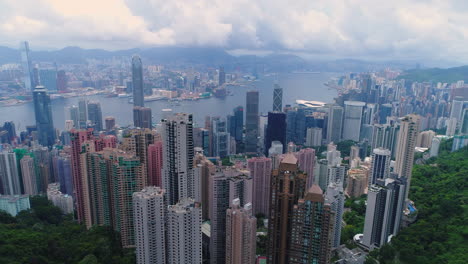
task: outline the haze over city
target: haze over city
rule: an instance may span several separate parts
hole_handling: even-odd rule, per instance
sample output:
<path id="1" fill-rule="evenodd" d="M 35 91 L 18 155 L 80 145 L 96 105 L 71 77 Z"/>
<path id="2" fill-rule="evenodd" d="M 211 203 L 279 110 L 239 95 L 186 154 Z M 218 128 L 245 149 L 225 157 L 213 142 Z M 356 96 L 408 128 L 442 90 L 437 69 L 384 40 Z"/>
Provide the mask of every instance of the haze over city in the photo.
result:
<path id="1" fill-rule="evenodd" d="M 212 0 L 183 1 L 141 0 L 4 0 L 0 2 L 0 263 L 61 264 L 430 264 L 464 264 L 468 258 L 466 238 L 468 154 L 468 1 L 416 0 L 373 1 L 367 0 L 230 1 Z"/>

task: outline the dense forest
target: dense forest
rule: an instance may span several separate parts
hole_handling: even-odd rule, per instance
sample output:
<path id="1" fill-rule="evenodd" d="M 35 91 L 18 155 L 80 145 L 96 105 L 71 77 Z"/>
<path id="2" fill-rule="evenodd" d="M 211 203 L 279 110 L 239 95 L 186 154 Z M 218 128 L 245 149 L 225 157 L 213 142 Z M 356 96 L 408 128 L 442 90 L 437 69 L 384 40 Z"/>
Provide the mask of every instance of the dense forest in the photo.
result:
<path id="1" fill-rule="evenodd" d="M 121 247 L 118 233 L 114 232 L 110 227 L 94 227 L 89 230 L 73 221 L 71 216 L 64 216 L 58 207 L 53 206 L 46 198 L 37 196 L 30 199 L 31 209 L 27 211 L 22 211 L 15 218 L 0 210 L 0 263 L 14 264 L 18 263 L 49 264 L 76 263 L 80 264 L 135 263 L 134 250 L 126 250 Z"/>
<path id="2" fill-rule="evenodd" d="M 467 263 L 468 257 L 468 219 L 467 208 L 468 190 L 467 186 L 468 180 L 468 146 L 458 151 L 451 153 L 443 151 L 438 158 L 431 158 L 426 165 L 415 165 L 411 184 L 410 199 L 414 201 L 418 209 L 418 220 L 409 227 L 404 229 L 392 240 L 391 244 L 385 246 L 369 254 L 374 257 L 369 259 L 365 263 L 376 263 L 375 258 L 382 264 L 391 263 L 420 264 L 462 264 Z"/>
<path id="3" fill-rule="evenodd" d="M 420 82 L 430 81 L 434 82 L 451 83 L 461 80 L 468 82 L 468 66 L 463 66 L 459 67 L 456 67 L 444 69 L 439 68 L 419 69 L 414 69 L 405 71 L 399 78 L 402 79 Z"/>

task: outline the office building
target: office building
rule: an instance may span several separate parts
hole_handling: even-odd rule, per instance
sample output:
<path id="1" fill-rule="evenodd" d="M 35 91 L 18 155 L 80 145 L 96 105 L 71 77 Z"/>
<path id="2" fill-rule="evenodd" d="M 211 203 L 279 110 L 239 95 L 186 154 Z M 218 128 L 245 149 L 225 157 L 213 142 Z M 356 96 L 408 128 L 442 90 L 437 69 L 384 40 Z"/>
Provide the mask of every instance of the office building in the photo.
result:
<path id="1" fill-rule="evenodd" d="M 212 147 L 212 151 L 211 155 L 217 157 L 223 158 L 231 154 L 230 147 L 230 141 L 231 137 L 228 131 L 228 125 L 226 120 L 227 119 L 223 118 L 216 117 L 211 119 L 212 124 L 211 125 L 212 142 L 211 143 Z"/>
<path id="2" fill-rule="evenodd" d="M 219 263 L 223 263 L 226 259 L 226 211 L 230 205 L 230 201 L 238 198 L 241 206 L 252 202 L 252 179 L 249 174 L 249 171 L 239 170 L 231 167 L 227 167 L 218 170 L 211 180 L 211 189 L 212 201 L 210 211 L 211 234 L 210 241 L 210 263 L 214 264 Z"/>
<path id="3" fill-rule="evenodd" d="M 60 94 L 61 93 L 67 92 L 68 88 L 68 80 L 66 74 L 67 73 L 63 70 L 59 70 L 57 73 L 57 90 Z"/>
<path id="4" fill-rule="evenodd" d="M 18 195 L 22 194 L 21 188 L 21 181 L 19 177 L 18 166 L 15 152 L 4 150 L 0 154 L 0 194 L 5 195 Z"/>
<path id="5" fill-rule="evenodd" d="M 80 124 L 79 119 L 80 121 L 79 114 L 79 108 L 77 106 L 73 105 L 68 108 L 69 112 L 70 121 L 71 119 L 73 122 L 73 127 L 77 129 L 81 128 L 80 127 Z"/>
<path id="6" fill-rule="evenodd" d="M 115 120 L 115 118 L 111 116 L 109 116 L 105 118 L 105 123 L 106 131 L 110 131 L 114 129 L 116 125 Z"/>
<path id="7" fill-rule="evenodd" d="M 368 185 L 371 186 L 369 185 L 375 184 L 377 179 L 385 179 L 389 177 L 390 172 L 390 168 L 391 154 L 389 150 L 381 148 L 378 148 L 373 150 L 371 167 L 370 172 Z"/>
<path id="8" fill-rule="evenodd" d="M 414 154 L 416 142 L 419 131 L 420 116 L 411 114 L 404 117 L 400 119 L 400 130 L 397 144 L 396 157 L 394 172 L 401 178 L 406 178 L 406 188 L 405 195 L 407 200 L 410 185 L 413 165 L 414 159 Z"/>
<path id="9" fill-rule="evenodd" d="M 163 163 L 163 145 L 162 141 L 157 141 L 153 144 L 148 145 L 148 185 L 151 186 L 156 186 L 161 187 L 162 185 L 162 175 L 161 175 Z"/>
<path id="10" fill-rule="evenodd" d="M 232 201 L 231 207 L 226 212 L 226 255 L 225 264 L 236 264 L 255 263 L 256 257 L 256 233 L 257 223 L 256 219 L 252 214 L 252 205 L 249 203 L 245 204 L 243 208 L 240 205 L 240 199 L 237 198 Z"/>
<path id="11" fill-rule="evenodd" d="M 88 101 L 85 99 L 80 99 L 78 103 L 78 127 L 76 128 L 83 129 L 87 129 L 88 113 Z"/>
<path id="12" fill-rule="evenodd" d="M 273 112 L 282 112 L 282 107 L 283 89 L 277 84 L 274 85 L 273 96 Z"/>
<path id="13" fill-rule="evenodd" d="M 342 133 L 343 119 L 343 115 L 344 111 L 342 106 L 336 105 L 331 105 L 329 106 L 328 117 L 327 130 L 327 134 L 326 138 L 328 143 L 333 142 L 339 142 L 341 139 Z"/>
<path id="14" fill-rule="evenodd" d="M 233 109 L 233 115 L 229 117 L 228 121 L 229 125 L 229 131 L 228 131 L 231 135 L 236 141 L 238 143 L 242 142 L 243 138 L 244 117 L 244 108 L 241 106 L 239 106 Z"/>
<path id="15" fill-rule="evenodd" d="M 144 107 L 144 93 L 143 72 L 143 68 L 141 59 L 138 55 L 134 55 L 132 58 L 132 76 L 133 98 L 133 103 L 134 107 Z"/>
<path id="16" fill-rule="evenodd" d="M 392 110 L 393 106 L 390 104 L 381 104 L 379 107 L 379 124 L 386 124 L 387 122 L 387 118 L 391 116 L 392 116 Z"/>
<path id="17" fill-rule="evenodd" d="M 284 148 L 286 145 L 286 114 L 282 112 L 268 112 L 268 120 L 265 139 L 265 145 L 264 149 L 265 151 L 265 155 L 267 155 L 273 141 L 278 141 L 282 143 Z M 285 151 L 283 148 L 283 152 Z"/>
<path id="18" fill-rule="evenodd" d="M 245 152 L 250 153 L 257 153 L 258 142 L 259 130 L 259 95 L 258 91 L 248 91 L 246 95 L 246 120 L 245 127 L 246 131 L 245 146 Z"/>
<path id="19" fill-rule="evenodd" d="M 272 161 L 270 158 L 262 157 L 254 157 L 247 160 L 247 166 L 250 172 L 250 174 L 253 180 L 253 192 L 252 203 L 253 207 L 254 215 L 262 214 L 268 217 L 269 215 L 270 186 L 272 167 Z"/>
<path id="20" fill-rule="evenodd" d="M 99 102 L 89 102 L 88 105 L 88 120 L 90 121 L 91 125 L 94 129 L 94 131 L 98 132 L 103 130 L 102 113 L 101 106 Z"/>
<path id="21" fill-rule="evenodd" d="M 40 84 L 45 87 L 46 90 L 50 92 L 57 92 L 57 71 L 54 69 L 40 69 L 39 72 Z"/>
<path id="22" fill-rule="evenodd" d="M 55 144 L 55 132 L 52 115 L 51 105 L 50 98 L 48 94 L 46 89 L 42 86 L 37 86 L 33 92 L 33 96 L 35 116 L 39 144 L 50 147 Z"/>
<path id="23" fill-rule="evenodd" d="M 166 222 L 167 206 L 165 198 L 165 190 L 158 187 L 152 186 L 148 186 L 140 191 L 133 193 L 133 211 L 135 234 L 136 258 L 138 264 L 163 264 L 167 263 L 166 258 Z"/>
<path id="24" fill-rule="evenodd" d="M 306 175 L 299 171 L 297 158 L 292 153 L 287 153 L 281 162 L 278 169 L 274 169 L 272 173 L 270 197 L 270 213 L 268 223 L 268 244 L 267 249 L 268 263 L 276 264 L 277 263 L 289 263 L 291 234 L 293 231 L 293 216 L 292 212 L 294 207 L 300 199 L 304 196 L 306 184 Z"/>
<path id="25" fill-rule="evenodd" d="M 317 127 L 313 127 L 311 128 L 307 128 L 306 137 L 306 141 L 305 145 L 308 147 L 312 147 L 321 146 L 322 144 L 322 129 Z"/>
<path id="26" fill-rule="evenodd" d="M 359 141 L 360 137 L 360 133 L 362 120 L 363 109 L 365 105 L 365 102 L 355 101 L 344 101 L 345 106 L 344 115 L 342 140 L 348 140 Z"/>
<path id="27" fill-rule="evenodd" d="M 394 158 L 396 154 L 396 149 L 398 138 L 400 127 L 396 122 L 392 122 L 389 124 L 383 124 L 385 125 L 378 124 L 374 124 L 373 127 L 372 137 L 371 144 L 371 149 L 384 148 L 390 150 L 392 158 Z"/>
<path id="28" fill-rule="evenodd" d="M 384 180 L 378 180 L 376 184 L 369 187 L 367 202 L 363 237 L 361 241 L 362 245 L 370 250 L 381 247 L 383 245 L 389 242 L 390 237 L 397 235 L 400 229 L 400 223 L 405 203 L 405 184 L 406 178 L 396 179 L 388 178 Z"/>
<path id="29" fill-rule="evenodd" d="M 133 109 L 133 114 L 134 126 L 138 128 L 147 128 L 151 129 L 152 127 L 152 113 L 151 108 L 136 106 Z"/>
<path id="30" fill-rule="evenodd" d="M 177 205 L 169 205 L 167 215 L 167 240 L 166 244 L 167 250 L 167 263 L 202 263 L 202 231 L 201 227 L 202 223 L 202 214 L 201 205 L 193 200 L 184 198 Z"/>
<path id="31" fill-rule="evenodd" d="M 30 209 L 30 205 L 29 196 L 27 195 L 0 195 L 0 211 L 4 211 L 14 217 L 21 211 Z"/>
<path id="32" fill-rule="evenodd" d="M 326 203 L 321 189 L 318 185 L 314 185 L 305 193 L 304 197 L 294 202 L 291 219 L 291 230 L 290 239 L 286 245 L 287 249 L 285 254 L 285 258 L 269 259 L 271 263 L 289 263 L 293 264 L 308 263 L 312 263 L 325 264 L 330 262 L 331 252 L 331 243 L 333 240 L 333 232 L 334 214 L 331 210 L 330 205 Z"/>
<path id="33" fill-rule="evenodd" d="M 161 133 L 163 145 L 163 157 L 162 180 L 162 186 L 166 191 L 168 205 L 173 205 L 183 198 L 196 198 L 196 182 L 194 177 L 193 166 L 194 149 L 193 142 L 193 131 L 192 114 L 178 113 L 171 116 L 166 119 L 162 120 Z"/>
<path id="34" fill-rule="evenodd" d="M 23 77 L 26 90 L 29 91 L 33 92 L 33 91 L 37 85 L 34 83 L 33 76 L 33 69 L 29 52 L 29 43 L 26 41 L 22 42 L 21 43 L 20 49 L 21 51 L 21 57 L 23 72 Z"/>
<path id="35" fill-rule="evenodd" d="M 226 74 L 224 70 L 224 67 L 221 66 L 219 69 L 218 81 L 218 85 L 221 86 L 226 82 Z"/>

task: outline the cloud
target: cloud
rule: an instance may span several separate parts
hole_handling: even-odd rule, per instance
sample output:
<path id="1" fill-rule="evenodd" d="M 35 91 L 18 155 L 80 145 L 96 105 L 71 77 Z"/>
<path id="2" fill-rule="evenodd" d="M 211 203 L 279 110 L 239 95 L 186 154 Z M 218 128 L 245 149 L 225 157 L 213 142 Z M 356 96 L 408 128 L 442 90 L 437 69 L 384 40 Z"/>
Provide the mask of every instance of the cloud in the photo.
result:
<path id="1" fill-rule="evenodd" d="M 89 48 L 117 49 L 139 47 L 172 45 L 199 46 L 214 46 L 234 50 L 268 50 L 314 54 L 324 56 L 405 59 L 419 59 L 423 58 L 468 60 L 468 5 L 466 0 L 398 0 L 386 1 L 364 0 L 259 0 L 253 1 L 243 0 L 83 0 L 5 0 L 0 3 L 0 45 L 17 46 L 20 40 L 29 40 L 32 46 L 55 48 L 70 45 L 76 45 Z"/>

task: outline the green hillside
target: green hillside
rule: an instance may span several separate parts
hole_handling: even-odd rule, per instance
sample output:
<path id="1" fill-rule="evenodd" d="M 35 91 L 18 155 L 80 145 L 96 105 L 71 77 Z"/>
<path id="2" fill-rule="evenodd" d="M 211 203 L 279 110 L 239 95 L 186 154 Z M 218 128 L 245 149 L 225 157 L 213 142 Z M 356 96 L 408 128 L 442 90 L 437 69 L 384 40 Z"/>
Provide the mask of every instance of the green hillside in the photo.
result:
<path id="1" fill-rule="evenodd" d="M 457 67 L 445 69 L 436 68 L 426 69 L 418 69 L 406 70 L 403 74 L 398 77 L 401 79 L 403 79 L 420 82 L 432 81 L 433 82 L 452 83 L 461 80 L 468 82 L 468 65 L 466 66 Z"/>
<path id="2" fill-rule="evenodd" d="M 468 147 L 452 153 L 442 153 L 439 158 L 430 160 L 428 165 L 415 165 L 413 172 L 413 177 L 411 185 L 410 197 L 415 203 L 419 211 L 417 221 L 409 227 L 403 230 L 392 240 L 391 244 L 382 247 L 379 251 L 371 252 L 371 255 L 378 259 L 381 264 L 397 263 L 412 264 L 464 264 L 468 259 L 468 212 L 468 190 L 467 186 L 468 180 Z M 375 260 L 369 259 L 365 263 L 376 263 Z"/>

